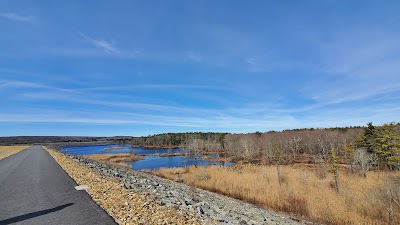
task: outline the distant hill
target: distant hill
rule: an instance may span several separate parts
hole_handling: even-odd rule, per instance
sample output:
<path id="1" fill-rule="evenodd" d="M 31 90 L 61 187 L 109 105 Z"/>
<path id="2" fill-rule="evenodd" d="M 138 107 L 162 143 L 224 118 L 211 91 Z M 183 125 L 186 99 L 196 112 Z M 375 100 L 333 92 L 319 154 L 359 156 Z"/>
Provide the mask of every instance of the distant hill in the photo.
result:
<path id="1" fill-rule="evenodd" d="M 0 137 L 0 145 L 23 144 L 36 144 L 55 143 L 86 142 L 117 142 L 121 140 L 128 139 L 130 140 L 132 137 L 119 136 L 117 137 L 94 137 L 74 136 L 11 136 L 7 137 Z"/>

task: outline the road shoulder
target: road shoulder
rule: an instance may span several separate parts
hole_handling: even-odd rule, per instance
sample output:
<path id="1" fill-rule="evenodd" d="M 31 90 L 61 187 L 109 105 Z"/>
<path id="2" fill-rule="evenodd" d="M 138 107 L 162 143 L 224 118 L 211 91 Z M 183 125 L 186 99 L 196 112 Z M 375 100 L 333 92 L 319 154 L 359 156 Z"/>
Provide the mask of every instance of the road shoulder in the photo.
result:
<path id="1" fill-rule="evenodd" d="M 68 157 L 61 153 L 52 150 L 46 149 L 56 161 L 73 180 L 79 185 L 88 185 L 90 188 L 86 190 L 93 200 L 109 214 L 118 224 L 166 224 L 170 223 L 175 224 L 201 224 L 201 222 L 196 218 L 184 212 L 174 209 L 175 208 L 160 205 L 148 198 L 149 193 L 137 193 L 130 189 L 124 188 L 124 184 L 116 179 L 102 175 L 89 168 L 78 163 L 75 160 Z"/>

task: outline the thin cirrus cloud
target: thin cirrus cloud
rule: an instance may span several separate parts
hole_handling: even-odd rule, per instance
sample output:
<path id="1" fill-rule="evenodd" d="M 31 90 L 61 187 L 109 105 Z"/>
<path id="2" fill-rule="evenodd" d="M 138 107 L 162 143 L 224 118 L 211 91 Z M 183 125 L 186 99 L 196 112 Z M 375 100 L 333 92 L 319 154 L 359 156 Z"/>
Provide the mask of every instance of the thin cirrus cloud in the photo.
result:
<path id="1" fill-rule="evenodd" d="M 207 128 L 211 126 L 223 130 L 235 129 L 239 132 L 246 132 L 253 131 L 261 126 L 268 126 L 276 129 L 280 129 L 300 127 L 327 126 L 327 127 L 345 125 L 349 123 L 361 125 L 372 119 L 376 120 L 380 117 L 395 114 L 394 109 L 390 107 L 383 110 L 383 107 L 375 107 L 369 110 L 375 111 L 379 111 L 380 115 L 376 114 L 366 115 L 365 110 L 361 109 L 351 112 L 344 109 L 337 109 L 325 115 L 318 113 L 311 114 L 301 119 L 288 115 L 281 115 L 275 118 L 271 117 L 254 118 L 254 117 L 245 118 L 242 116 L 187 116 L 179 117 L 171 115 L 161 116 L 163 115 L 154 115 L 135 113 L 121 113 L 115 112 L 110 116 L 108 111 L 96 111 L 83 113 L 75 112 L 69 113 L 47 110 L 45 112 L 39 111 L 35 113 L 25 114 L 21 112 L 12 114 L 2 113 L 0 117 L 0 122 L 50 123 L 88 124 L 104 124 L 102 125 L 125 124 L 132 125 L 136 124 L 188 128 Z M 354 118 L 354 114 L 358 115 Z"/>
<path id="2" fill-rule="evenodd" d="M 180 106 L 157 104 L 143 103 L 139 102 L 123 101 L 117 101 L 103 100 L 98 98 L 86 97 L 89 95 L 81 93 L 77 95 L 69 93 L 49 92 L 27 92 L 17 95 L 22 98 L 27 99 L 41 101 L 54 101 L 66 103 L 75 103 L 82 104 L 86 106 L 93 105 L 98 106 L 102 106 L 113 109 L 115 114 L 115 110 L 144 110 L 148 112 L 170 113 L 174 113 L 176 114 L 181 113 L 202 114 L 206 114 L 210 115 L 219 113 L 218 111 L 209 109 L 200 108 L 195 108 Z"/>
<path id="3" fill-rule="evenodd" d="M 11 90 L 16 89 L 25 90 L 23 89 L 28 89 L 47 90 L 52 91 L 52 95 L 59 93 L 63 93 L 64 94 L 68 93 L 73 94 L 78 94 L 82 93 L 78 90 L 65 88 L 61 88 L 49 85 L 42 83 L 25 81 L 13 80 L 0 80 L 0 90 L 11 89 Z M 12 93 L 14 92 L 10 92 L 10 94 Z"/>
<path id="4" fill-rule="evenodd" d="M 87 88 L 61 88 L 56 86 L 35 82 L 29 82 L 14 80 L 4 80 L 0 82 L 0 90 L 5 89 L 19 91 L 17 95 L 24 99 L 39 100 L 54 100 L 67 102 L 71 102 L 94 105 L 100 105 L 112 107 L 119 107 L 137 109 L 143 109 L 157 111 L 171 111 L 209 112 L 208 110 L 204 110 L 197 108 L 183 107 L 160 104 L 154 104 L 134 102 L 127 102 L 112 100 L 114 101 L 105 100 L 98 96 L 98 94 L 102 95 L 111 91 L 138 88 L 154 90 L 175 89 L 180 89 L 219 90 L 226 91 L 230 89 L 209 85 L 195 85 L 173 84 L 141 84 L 126 86 L 91 87 Z M 27 88 L 36 90 L 35 92 L 24 90 Z"/>
<path id="5" fill-rule="evenodd" d="M 367 27 L 361 26 L 353 31 L 337 31 L 329 40 L 322 40 L 316 34 L 312 39 L 310 44 L 318 56 L 318 63 L 311 64 L 307 70 L 320 75 L 304 84 L 302 88 L 303 93 L 310 98 L 325 105 L 332 105 L 363 100 L 368 101 L 380 95 L 398 94 L 400 87 L 399 76 L 398 72 L 400 68 L 400 58 L 398 54 L 400 50 L 400 46 L 397 41 L 400 37 L 399 34 L 389 29 L 376 28 L 375 26 Z"/>
<path id="6" fill-rule="evenodd" d="M 90 37 L 85 34 L 81 33 L 78 34 L 83 38 L 83 40 L 89 43 L 93 46 L 102 50 L 107 53 L 112 54 L 117 54 L 121 52 L 113 43 L 105 40 L 99 39 L 95 39 Z"/>
<path id="7" fill-rule="evenodd" d="M 123 90 L 127 90 L 135 88 L 136 89 L 150 89 L 157 90 L 172 89 L 170 88 L 177 89 L 187 89 L 194 90 L 192 89 L 203 90 L 224 90 L 226 91 L 231 89 L 229 88 L 210 85 L 206 85 L 184 84 L 137 84 L 136 85 L 132 85 L 110 86 L 89 87 L 85 88 L 79 88 L 79 90 L 88 91 L 92 91 Z"/>
<path id="8" fill-rule="evenodd" d="M 202 62 L 203 61 L 203 57 L 199 54 L 193 51 L 185 51 L 184 53 L 185 57 L 191 61 L 198 63 Z"/>
<path id="9" fill-rule="evenodd" d="M 2 12 L 4 13 L 0 13 L 0 17 L 1 17 L 8 20 L 12 21 L 23 22 L 33 22 L 35 19 L 35 17 L 33 16 L 19 15 L 21 14 L 10 12 Z"/>
<path id="10" fill-rule="evenodd" d="M 0 135 L 23 134 L 28 126 L 40 129 L 37 134 L 47 134 L 47 124 L 60 125 L 60 133 L 113 135 L 119 133 L 140 135 L 174 131 L 226 131 L 239 132 L 312 127 L 363 125 L 370 121 L 376 124 L 398 120 L 400 100 L 400 53 L 398 21 L 399 3 L 335 3 L 336 7 L 324 1 L 317 1 L 311 6 L 300 3 L 283 4 L 259 2 L 245 5 L 232 3 L 229 8 L 209 0 L 201 4 L 163 5 L 162 10 L 157 10 L 142 3 L 128 1 L 119 3 L 85 4 L 72 0 L 62 4 L 30 4 L 22 6 L 15 1 L 5 1 L 0 12 L 0 22 L 5 34 L 0 36 L 0 49 L 5 49 L 0 56 L 0 94 L 7 103 L 0 107 Z M 7 131 L 5 124 L 14 129 L 14 133 Z"/>
<path id="11" fill-rule="evenodd" d="M 0 88 L 15 88 L 13 89 L 35 88 L 41 91 L 37 92 L 25 92 L 17 94 L 23 99 L 40 100 L 47 100 L 67 103 L 68 102 L 86 105 L 95 105 L 109 107 L 115 110 L 144 110 L 164 114 L 168 112 L 167 114 L 189 113 L 191 115 L 199 115 L 220 116 L 228 118 L 231 116 L 240 116 L 257 118 L 261 115 L 292 115 L 296 113 L 303 113 L 317 111 L 323 112 L 332 110 L 331 107 L 336 106 L 350 102 L 359 102 L 366 98 L 371 97 L 372 93 L 360 96 L 352 95 L 352 97 L 336 99 L 332 101 L 315 102 L 301 107 L 286 107 L 281 104 L 274 104 L 270 105 L 266 108 L 262 106 L 253 107 L 251 106 L 242 106 L 239 108 L 225 108 L 219 109 L 191 107 L 186 106 L 162 104 L 155 104 L 127 101 L 112 101 L 99 98 L 100 97 L 93 93 L 91 89 L 76 89 L 60 88 L 39 83 L 10 81 L 0 84 Z M 387 98 L 386 94 L 396 94 L 395 90 L 388 90 L 383 97 Z M 159 85 L 150 85 L 150 88 L 160 88 Z M 379 97 L 381 93 L 379 92 L 374 94 L 374 98 Z M 233 122 L 239 118 L 234 119 L 230 121 Z"/>
<path id="12" fill-rule="evenodd" d="M 43 85 L 38 83 L 22 81 L 2 81 L 4 82 L 0 82 L 0 89 L 9 88 L 41 88 L 45 86 Z"/>
<path id="13" fill-rule="evenodd" d="M 29 115 L 21 113 L 15 113 L 11 114 L 5 113 L 0 113 L 0 122 L 45 123 L 64 123 L 87 124 L 138 124 L 162 126 L 196 128 L 206 128 L 211 126 L 222 129 L 241 128 L 245 129 L 250 128 L 254 129 L 261 124 L 275 125 L 277 127 L 286 127 L 293 123 L 295 121 L 289 117 L 281 117 L 278 119 L 269 119 L 267 118 L 262 120 L 249 118 L 244 118 L 228 116 L 212 116 L 204 117 L 188 116 L 180 117 L 169 115 L 165 116 L 161 115 L 153 115 L 133 113 L 132 114 L 122 113 L 116 113 L 112 116 L 107 115 L 109 112 L 100 111 L 96 111 L 85 113 L 68 113 L 51 110 L 44 112 L 29 113 Z M 233 124 L 232 121 L 236 121 Z"/>

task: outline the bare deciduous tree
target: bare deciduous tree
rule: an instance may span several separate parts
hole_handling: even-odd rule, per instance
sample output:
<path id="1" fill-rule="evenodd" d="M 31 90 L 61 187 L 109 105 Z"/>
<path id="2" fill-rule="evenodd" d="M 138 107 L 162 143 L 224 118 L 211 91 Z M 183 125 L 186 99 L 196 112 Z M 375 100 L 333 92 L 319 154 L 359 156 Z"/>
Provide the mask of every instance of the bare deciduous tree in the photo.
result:
<path id="1" fill-rule="evenodd" d="M 129 153 L 131 156 L 135 154 L 135 147 L 133 145 L 129 145 Z"/>
<path id="2" fill-rule="evenodd" d="M 188 142 L 185 149 L 185 157 L 188 159 L 192 159 L 195 167 L 197 168 L 199 160 L 200 160 L 201 154 L 205 149 L 205 141 L 200 139 L 193 139 Z"/>
<path id="3" fill-rule="evenodd" d="M 302 138 L 298 136 L 294 136 L 293 138 L 292 136 L 291 143 L 290 141 L 291 145 L 291 147 L 294 161 L 296 159 L 296 155 L 299 153 L 301 141 L 302 141 Z"/>
<path id="4" fill-rule="evenodd" d="M 277 142 L 273 145 L 272 154 L 272 159 L 275 165 L 276 165 L 278 178 L 278 183 L 281 190 L 281 175 L 280 166 L 285 160 L 282 150 L 282 144 L 281 146 L 279 142 Z"/>
<path id="5" fill-rule="evenodd" d="M 367 152 L 365 149 L 359 148 L 357 149 L 355 149 L 353 155 L 352 168 L 354 168 L 358 173 L 363 175 L 365 177 L 367 176 L 367 172 L 373 167 L 376 162 L 376 156 Z"/>
<path id="6" fill-rule="evenodd" d="M 331 167 L 334 176 L 335 186 L 336 192 L 339 193 L 339 182 L 338 177 L 339 173 L 338 162 L 338 158 L 337 153 L 335 149 L 331 149 L 329 156 L 329 161 L 331 165 L 332 169 Z"/>

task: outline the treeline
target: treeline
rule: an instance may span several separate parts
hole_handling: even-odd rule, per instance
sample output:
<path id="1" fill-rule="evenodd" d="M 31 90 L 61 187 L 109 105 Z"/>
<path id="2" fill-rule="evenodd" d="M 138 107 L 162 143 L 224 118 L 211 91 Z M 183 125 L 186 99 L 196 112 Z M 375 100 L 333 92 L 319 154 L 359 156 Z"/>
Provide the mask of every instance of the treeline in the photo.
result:
<path id="1" fill-rule="evenodd" d="M 227 133 L 205 132 L 188 132 L 184 133 L 169 133 L 152 135 L 140 137 L 134 137 L 130 140 L 125 140 L 130 144 L 138 146 L 149 147 L 182 147 L 187 145 L 189 140 L 203 140 L 208 142 L 213 143 L 221 142 L 224 138 Z"/>
<path id="2" fill-rule="evenodd" d="M 247 134 L 226 134 L 223 139 L 216 139 L 211 143 L 212 140 L 201 140 L 193 139 L 186 145 L 190 151 L 194 152 L 211 151 L 218 151 L 235 160 L 242 160 L 257 163 L 288 164 L 291 163 L 312 163 L 322 166 L 330 164 L 348 164 L 350 168 L 365 174 L 372 167 L 386 168 L 392 170 L 400 168 L 400 125 L 391 123 L 380 126 L 374 126 L 370 122 L 367 127 L 338 128 L 316 129 L 286 130 L 281 132 L 273 131 L 265 133 L 258 132 Z"/>
<path id="3" fill-rule="evenodd" d="M 0 137 L 0 145 L 26 144 L 37 144 L 54 143 L 58 143 L 63 144 L 61 143 L 69 144 L 86 142 L 99 143 L 107 143 L 119 142 L 122 140 L 129 140 L 133 137 L 120 136 L 112 137 L 98 137 L 76 136 L 11 136 L 9 137 Z"/>
<path id="4" fill-rule="evenodd" d="M 0 137 L 0 142 L 2 145 L 21 144 L 25 144 L 46 143 L 67 142 L 95 142 L 100 140 L 104 140 L 106 138 L 100 137 L 84 137 L 62 136 L 13 136 L 11 137 Z"/>
<path id="5" fill-rule="evenodd" d="M 363 126 L 349 126 L 345 127 L 338 127 L 324 128 L 331 131 L 340 131 L 344 132 L 350 129 L 356 129 L 363 128 Z M 314 128 L 298 128 L 294 129 L 284 130 L 285 131 L 308 131 L 306 130 L 312 131 L 316 129 Z"/>
<path id="6" fill-rule="evenodd" d="M 125 137 L 114 140 L 120 144 L 130 144 L 138 146 L 147 147 L 182 147 L 186 146 L 193 140 L 201 140 L 206 143 L 199 145 L 210 145 L 210 141 L 211 142 L 218 145 L 213 146 L 222 146 L 226 135 L 236 135 L 223 132 L 188 132 L 184 133 L 169 133 L 159 134 L 137 137 L 130 137 L 132 138 Z M 266 133 L 277 133 L 298 132 L 310 132 L 322 130 L 335 131 L 345 132 L 353 130 L 358 130 L 364 128 L 360 126 L 351 126 L 349 127 L 337 127 L 320 129 L 316 128 L 308 128 L 287 130 L 281 131 L 270 131 Z M 237 136 L 257 134 L 255 135 L 264 135 L 265 133 L 257 132 L 250 134 L 238 134 Z"/>

